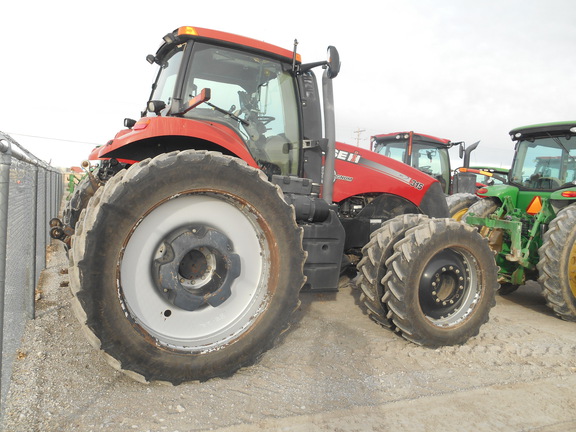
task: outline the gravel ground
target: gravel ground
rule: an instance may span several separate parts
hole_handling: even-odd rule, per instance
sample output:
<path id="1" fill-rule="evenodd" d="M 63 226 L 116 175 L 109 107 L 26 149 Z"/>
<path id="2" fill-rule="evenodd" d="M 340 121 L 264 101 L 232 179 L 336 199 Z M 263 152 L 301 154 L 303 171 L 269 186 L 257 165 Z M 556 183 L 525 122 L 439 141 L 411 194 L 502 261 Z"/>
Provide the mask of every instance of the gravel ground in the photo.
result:
<path id="1" fill-rule="evenodd" d="M 240 371 L 232 377 L 173 387 L 159 384 L 143 385 L 112 369 L 87 342 L 70 308 L 66 256 L 60 243 L 50 246 L 48 268 L 42 273 L 36 320 L 28 323 L 15 363 L 3 420 L 4 431 L 179 431 L 341 431 L 526 431 L 555 432 L 576 430 L 576 324 L 556 319 L 544 304 L 539 285 L 532 283 L 506 297 L 499 297 L 488 324 L 482 327 L 480 335 L 463 346 L 432 350 L 416 346 L 371 322 L 357 303 L 359 294 L 352 281 L 343 278 L 339 294 L 304 294 L 295 322 L 278 346 L 267 353 L 258 364 Z"/>

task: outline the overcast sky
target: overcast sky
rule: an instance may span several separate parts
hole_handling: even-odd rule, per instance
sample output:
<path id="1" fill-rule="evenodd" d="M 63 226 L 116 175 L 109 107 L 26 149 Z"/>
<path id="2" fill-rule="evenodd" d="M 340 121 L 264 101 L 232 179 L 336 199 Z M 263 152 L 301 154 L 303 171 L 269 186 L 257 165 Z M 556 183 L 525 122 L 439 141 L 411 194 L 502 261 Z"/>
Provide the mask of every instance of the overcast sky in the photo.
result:
<path id="1" fill-rule="evenodd" d="M 105 144 L 122 127 L 124 117 L 137 118 L 145 106 L 155 70 L 144 58 L 157 50 L 163 35 L 183 25 L 211 28 L 243 35 L 291 49 L 295 37 L 304 62 L 324 60 L 328 44 L 338 47 L 342 64 L 340 75 L 334 80 L 337 140 L 366 147 L 372 134 L 412 130 L 470 144 L 481 140 L 471 162 L 509 166 L 514 151 L 508 132 L 514 127 L 541 122 L 576 120 L 574 89 L 576 85 L 576 2 L 572 0 L 391 0 L 342 2 L 198 1 L 165 2 L 144 0 L 111 2 L 35 1 L 10 3 L 0 6 L 0 131 L 10 133 L 19 143 L 40 158 L 57 166 L 79 165 L 95 145 Z"/>

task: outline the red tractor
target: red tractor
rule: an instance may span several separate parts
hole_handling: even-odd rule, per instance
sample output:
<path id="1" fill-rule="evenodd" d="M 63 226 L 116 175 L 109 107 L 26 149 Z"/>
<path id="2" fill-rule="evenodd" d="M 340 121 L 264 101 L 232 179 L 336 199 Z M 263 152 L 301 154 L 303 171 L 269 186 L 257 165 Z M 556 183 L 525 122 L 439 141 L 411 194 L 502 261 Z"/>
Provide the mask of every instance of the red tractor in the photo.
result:
<path id="1" fill-rule="evenodd" d="M 299 54 L 263 42 L 218 31 L 183 26 L 166 35 L 157 53 L 146 58 L 159 69 L 149 100 L 138 121 L 125 119 L 126 128 L 92 153 L 90 159 L 100 161 L 79 186 L 55 232 L 69 247 L 74 308 L 96 347 L 103 350 L 112 365 L 139 380 L 177 383 L 228 375 L 256 361 L 288 327 L 292 313 L 299 304 L 300 291 L 337 291 L 340 273 L 356 266 L 361 272 L 359 280 L 370 315 L 414 342 L 428 346 L 465 343 L 487 319 L 497 285 L 494 259 L 487 244 L 473 228 L 447 218 L 447 204 L 438 181 L 415 169 L 371 151 L 335 142 L 332 82 L 341 67 L 337 50 L 329 46 L 329 60 L 302 64 Z M 313 68 L 323 67 L 321 98 Z"/>

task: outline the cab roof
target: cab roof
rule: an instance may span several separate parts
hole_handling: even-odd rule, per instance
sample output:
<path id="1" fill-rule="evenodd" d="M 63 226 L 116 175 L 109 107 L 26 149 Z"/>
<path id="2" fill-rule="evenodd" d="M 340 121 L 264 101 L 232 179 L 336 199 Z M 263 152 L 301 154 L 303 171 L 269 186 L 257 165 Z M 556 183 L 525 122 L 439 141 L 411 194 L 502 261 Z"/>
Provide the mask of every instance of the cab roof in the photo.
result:
<path id="1" fill-rule="evenodd" d="M 551 135 L 576 135 L 576 121 L 564 121 L 558 122 L 544 123 L 524 126 L 515 128 L 509 132 L 512 140 L 514 140 Z"/>
<path id="2" fill-rule="evenodd" d="M 184 26 L 178 28 L 164 36 L 164 42 L 157 51 L 156 58 L 162 58 L 173 46 L 178 45 L 188 40 L 199 40 L 239 48 L 244 50 L 262 53 L 284 60 L 292 61 L 294 53 L 291 51 L 265 42 L 254 39 L 225 32 L 198 27 L 188 26 Z M 296 54 L 296 63 L 301 63 L 301 58 L 299 54 Z"/>
<path id="3" fill-rule="evenodd" d="M 449 139 L 445 139 L 436 137 L 429 135 L 406 131 L 407 132 L 398 132 L 383 134 L 375 135 L 371 138 L 378 142 L 390 142 L 395 141 L 401 139 L 408 139 L 411 132 L 413 135 L 413 142 L 419 142 L 423 143 L 439 145 L 447 147 L 451 147 L 452 143 Z"/>

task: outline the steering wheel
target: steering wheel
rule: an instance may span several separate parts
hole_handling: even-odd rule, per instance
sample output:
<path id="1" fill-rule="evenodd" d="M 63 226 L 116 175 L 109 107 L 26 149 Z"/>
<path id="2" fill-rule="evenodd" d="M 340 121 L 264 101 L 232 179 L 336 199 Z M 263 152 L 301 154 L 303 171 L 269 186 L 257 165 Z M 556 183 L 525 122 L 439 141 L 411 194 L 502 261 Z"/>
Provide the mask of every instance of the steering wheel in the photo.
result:
<path id="1" fill-rule="evenodd" d="M 418 167 L 418 170 L 425 173 L 425 174 L 432 175 L 432 170 L 430 165 L 426 166 L 422 166 Z"/>
<path id="2" fill-rule="evenodd" d="M 258 115 L 257 118 L 257 120 L 265 125 L 266 125 L 272 121 L 276 120 L 275 119 L 275 117 L 271 116 L 265 116 Z"/>

